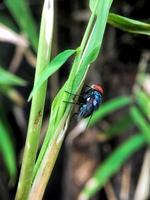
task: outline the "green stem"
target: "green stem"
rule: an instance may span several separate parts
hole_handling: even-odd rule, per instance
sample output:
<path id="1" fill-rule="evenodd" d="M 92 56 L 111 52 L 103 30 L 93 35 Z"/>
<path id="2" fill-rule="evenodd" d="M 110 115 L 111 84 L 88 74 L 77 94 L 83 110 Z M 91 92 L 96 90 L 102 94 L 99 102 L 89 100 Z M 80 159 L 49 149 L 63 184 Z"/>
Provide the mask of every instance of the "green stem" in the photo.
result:
<path id="1" fill-rule="evenodd" d="M 95 3 L 94 11 L 93 11 L 91 16 L 90 17 L 86 30 L 81 43 L 80 48 L 81 54 L 82 54 L 86 45 L 88 39 L 91 32 L 92 26 L 93 28 L 93 23 L 95 18 L 95 14 L 98 3 L 99 0 L 97 0 L 96 5 Z"/>
<path id="2" fill-rule="evenodd" d="M 54 167 L 55 162 L 57 158 L 58 154 L 62 144 L 65 134 L 68 123 L 69 118 L 69 114 L 67 112 L 61 121 L 60 124 L 60 125 L 55 131 L 53 134 L 54 134 L 54 136 L 49 144 L 48 143 L 47 150 L 49 150 L 45 152 L 41 165 L 40 165 L 35 178 L 33 182 L 32 187 L 30 191 L 29 198 L 28 200 L 34 200 L 32 199 L 40 200 L 42 199 L 44 192 L 50 176 Z"/>
<path id="3" fill-rule="evenodd" d="M 32 101 L 32 102 L 28 127 L 27 136 L 24 153 L 21 171 L 15 200 L 25 200 L 28 198 L 28 194 L 30 190 L 32 178 L 33 170 L 37 153 L 37 150 L 39 141 L 39 137 L 43 115 L 43 111 L 44 109 L 46 92 L 47 82 L 45 82 L 34 95 Z M 51 0 L 45 0 L 42 16 L 40 34 L 39 45 L 38 50 L 37 63 L 34 84 L 46 66 L 47 66 L 50 59 L 51 46 L 53 27 L 53 1 L 51 4 Z"/>

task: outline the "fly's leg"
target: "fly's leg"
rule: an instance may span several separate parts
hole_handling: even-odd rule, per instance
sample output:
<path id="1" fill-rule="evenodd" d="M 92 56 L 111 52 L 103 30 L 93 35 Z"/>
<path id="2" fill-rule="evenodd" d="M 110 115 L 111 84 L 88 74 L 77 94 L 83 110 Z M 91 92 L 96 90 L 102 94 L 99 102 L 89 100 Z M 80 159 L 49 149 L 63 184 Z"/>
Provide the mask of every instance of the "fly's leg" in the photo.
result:
<path id="1" fill-rule="evenodd" d="M 71 95 L 78 96 L 78 97 L 82 97 L 82 95 L 74 94 L 70 92 L 66 91 L 65 92 Z"/>
<path id="2" fill-rule="evenodd" d="M 82 95 L 72 93 L 65 90 L 65 92 L 71 95 L 77 96 L 82 98 L 83 96 L 83 94 L 80 94 Z M 92 90 L 93 90 L 90 86 L 86 85 L 84 86 L 87 88 L 89 88 L 88 92 Z"/>
<path id="3" fill-rule="evenodd" d="M 80 103 L 76 102 L 63 101 L 64 103 L 68 103 L 73 104 L 80 105 Z"/>

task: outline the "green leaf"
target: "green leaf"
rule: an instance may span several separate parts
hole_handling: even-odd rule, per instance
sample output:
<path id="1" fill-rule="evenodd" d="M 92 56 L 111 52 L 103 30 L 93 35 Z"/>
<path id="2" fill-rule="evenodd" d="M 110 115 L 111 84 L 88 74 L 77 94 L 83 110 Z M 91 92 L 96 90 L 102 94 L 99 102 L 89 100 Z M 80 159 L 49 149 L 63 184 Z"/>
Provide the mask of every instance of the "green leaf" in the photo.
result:
<path id="1" fill-rule="evenodd" d="M 98 0 L 89 0 L 89 7 L 91 11 L 92 12 L 96 15 L 98 15 L 99 11 L 100 10 L 102 5 L 104 5 Z M 99 1 L 99 2 L 98 3 L 98 1 Z"/>
<path id="2" fill-rule="evenodd" d="M 89 125 L 91 126 L 95 124 L 95 123 L 99 121 L 106 116 L 111 113 L 131 103 L 132 101 L 131 97 L 130 96 L 126 97 L 127 96 L 121 96 L 123 97 L 118 97 L 109 101 L 105 103 L 102 103 L 102 104 L 98 110 L 94 113 L 90 121 L 90 124 Z"/>
<path id="3" fill-rule="evenodd" d="M 88 42 L 89 44 L 86 51 L 89 52 L 96 47 L 99 46 L 99 49 L 97 49 L 97 55 L 93 61 L 96 59 L 99 53 L 102 42 L 103 37 L 105 29 L 107 23 L 108 13 L 109 15 L 109 10 L 113 1 L 112 0 L 102 1 L 104 2 L 97 0 L 99 1 L 91 0 L 89 5 L 92 11 L 92 12 L 96 12 L 97 16 L 97 18 L 91 35 Z M 96 5 L 96 10 L 95 8 Z"/>
<path id="4" fill-rule="evenodd" d="M 126 141 L 125 143 L 120 146 L 104 161 L 96 171 L 94 175 L 87 183 L 81 192 L 81 195 L 79 196 L 82 196 L 84 200 L 87 200 L 91 198 L 97 191 L 101 189 L 114 174 L 118 171 L 128 158 L 145 144 L 145 137 L 141 134 L 134 136 Z"/>
<path id="5" fill-rule="evenodd" d="M 32 15 L 31 10 L 30 11 L 28 4 L 27 6 L 27 1 L 23 0 L 6 0 L 4 1 L 9 10 L 16 21 L 21 30 L 21 32 L 24 32 L 28 37 L 31 42 L 32 45 L 35 51 L 37 50 L 38 44 L 38 33 L 37 31 L 35 22 Z"/>
<path id="6" fill-rule="evenodd" d="M 0 68 L 0 85 L 4 86 L 8 86 L 13 85 L 22 86 L 26 85 L 26 82 L 22 79 L 18 77 L 17 76 L 12 74 L 9 72 L 5 70 L 1 67 Z"/>
<path id="7" fill-rule="evenodd" d="M 139 109 L 134 106 L 132 108 L 131 106 L 130 113 L 132 118 L 134 122 L 140 130 L 144 135 L 147 140 L 146 140 L 149 144 L 150 142 L 150 126 L 149 124 L 139 110 Z"/>
<path id="8" fill-rule="evenodd" d="M 91 12 L 92 12 L 96 15 L 98 16 L 100 13 L 100 11 L 104 10 L 104 12 L 108 12 L 106 11 L 109 10 L 111 3 L 112 5 L 113 0 L 109 0 L 103 1 L 103 4 L 102 1 L 98 0 L 89 0 L 89 5 Z M 106 7 L 107 4 L 107 9 Z"/>
<path id="9" fill-rule="evenodd" d="M 32 90 L 28 99 L 28 101 L 31 100 L 31 99 L 34 94 L 47 79 L 54 73 L 65 63 L 68 58 L 76 52 L 76 50 L 70 49 L 68 50 L 66 50 L 57 55 L 48 65 L 41 74 L 37 81 L 36 81 L 34 86 Z"/>
<path id="10" fill-rule="evenodd" d="M 0 119 L 0 151 L 2 152 L 4 159 L 5 163 L 11 178 L 15 178 L 17 170 L 16 164 L 16 160 L 15 156 L 14 147 L 10 137 L 10 133 L 9 133 L 8 129 Z"/>
<path id="11" fill-rule="evenodd" d="M 77 73 L 75 77 L 74 84 L 72 89 L 73 93 L 80 84 L 83 79 L 84 79 L 85 73 L 88 69 L 90 67 L 90 63 L 92 63 L 95 59 L 95 58 L 97 55 L 97 50 L 99 50 L 99 46 L 96 46 L 96 47 L 87 53 L 81 65 L 81 67 Z"/>
<path id="12" fill-rule="evenodd" d="M 135 20 L 125 17 L 112 13 L 110 13 L 108 19 L 108 23 L 114 26 L 115 27 L 128 32 L 138 34 L 150 35 L 150 24 L 141 22 L 142 21 Z"/>

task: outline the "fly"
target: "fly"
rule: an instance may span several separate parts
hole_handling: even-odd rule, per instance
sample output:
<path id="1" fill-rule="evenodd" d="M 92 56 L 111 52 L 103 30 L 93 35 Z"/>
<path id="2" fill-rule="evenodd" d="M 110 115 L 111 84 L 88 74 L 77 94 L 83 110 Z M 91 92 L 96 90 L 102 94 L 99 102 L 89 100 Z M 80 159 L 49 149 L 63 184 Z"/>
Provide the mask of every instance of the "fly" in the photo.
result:
<path id="1" fill-rule="evenodd" d="M 75 96 L 79 96 L 79 101 L 77 103 L 71 102 L 67 102 L 70 103 L 77 104 L 79 105 L 77 113 L 74 114 L 77 115 L 77 121 L 79 121 L 84 118 L 86 118 L 92 115 L 99 107 L 102 102 L 103 96 L 103 90 L 101 86 L 97 84 L 94 84 L 90 86 L 86 86 L 86 90 L 80 95 L 73 94 L 68 92 L 66 92 Z"/>

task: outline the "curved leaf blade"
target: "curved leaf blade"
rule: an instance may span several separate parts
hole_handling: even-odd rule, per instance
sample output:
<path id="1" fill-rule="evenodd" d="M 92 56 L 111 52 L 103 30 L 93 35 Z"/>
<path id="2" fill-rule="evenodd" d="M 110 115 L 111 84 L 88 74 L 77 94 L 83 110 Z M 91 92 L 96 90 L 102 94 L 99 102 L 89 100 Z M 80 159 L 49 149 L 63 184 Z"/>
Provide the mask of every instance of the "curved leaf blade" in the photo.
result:
<path id="1" fill-rule="evenodd" d="M 4 159 L 6 165 L 11 178 L 15 178 L 17 170 L 15 155 L 14 148 L 11 140 L 9 134 L 9 132 L 2 121 L 0 119 L 0 151 L 2 152 Z"/>
<path id="2" fill-rule="evenodd" d="M 8 86 L 13 85 L 22 86 L 26 85 L 26 81 L 24 81 L 24 80 L 9 72 L 5 70 L 1 67 L 0 68 L 0 85 L 4 86 L 4 85 Z"/>
<path id="3" fill-rule="evenodd" d="M 68 58 L 76 52 L 76 50 L 70 49 L 68 50 L 66 50 L 57 55 L 48 65 L 41 74 L 39 78 L 36 82 L 29 96 L 28 101 L 30 101 L 35 92 L 39 89 L 46 80 L 53 74 L 65 63 Z"/>
<path id="4" fill-rule="evenodd" d="M 108 19 L 108 23 L 113 26 L 122 30 L 125 31 L 132 33 L 139 34 L 150 35 L 150 24 L 146 23 L 136 20 L 125 17 L 112 13 L 110 13 Z"/>

